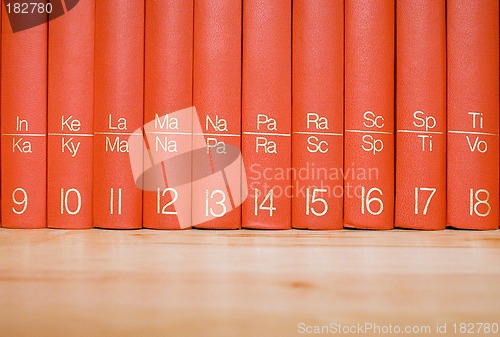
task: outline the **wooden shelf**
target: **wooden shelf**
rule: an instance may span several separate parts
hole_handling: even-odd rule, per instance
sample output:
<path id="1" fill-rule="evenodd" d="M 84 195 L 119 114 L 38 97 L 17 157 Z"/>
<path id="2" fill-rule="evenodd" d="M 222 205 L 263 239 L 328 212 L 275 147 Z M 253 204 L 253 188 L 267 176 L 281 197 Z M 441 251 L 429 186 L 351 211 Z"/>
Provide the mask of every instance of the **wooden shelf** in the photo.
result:
<path id="1" fill-rule="evenodd" d="M 327 324 L 334 322 L 345 324 L 372 322 L 382 324 L 427 324 L 433 326 L 442 322 L 500 322 L 500 231 L 484 232 L 446 230 L 438 232 L 427 232 L 398 230 L 381 232 L 348 230 L 323 232 L 301 231 L 205 231 L 201 230 L 175 231 L 138 230 L 134 231 L 95 230 L 77 231 L 51 230 L 14 230 L 0 229 L 0 327 L 2 335 L 71 336 L 105 335 L 110 336 L 298 336 L 298 323 Z"/>

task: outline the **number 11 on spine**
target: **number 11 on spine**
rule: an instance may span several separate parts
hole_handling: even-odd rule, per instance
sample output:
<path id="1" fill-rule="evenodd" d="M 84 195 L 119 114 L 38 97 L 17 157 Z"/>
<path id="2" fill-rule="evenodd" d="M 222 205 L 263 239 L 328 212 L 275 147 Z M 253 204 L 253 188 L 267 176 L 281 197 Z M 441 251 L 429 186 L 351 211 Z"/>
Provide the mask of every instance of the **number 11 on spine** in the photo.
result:
<path id="1" fill-rule="evenodd" d="M 94 198 L 94 227 L 116 229 L 133 229 L 142 227 L 142 190 L 136 187 L 129 158 L 129 137 L 143 137 L 132 132 L 143 126 L 143 101 L 144 1 L 108 0 L 100 0 L 96 2 L 95 49 L 95 60 L 94 165 L 93 194 Z"/>

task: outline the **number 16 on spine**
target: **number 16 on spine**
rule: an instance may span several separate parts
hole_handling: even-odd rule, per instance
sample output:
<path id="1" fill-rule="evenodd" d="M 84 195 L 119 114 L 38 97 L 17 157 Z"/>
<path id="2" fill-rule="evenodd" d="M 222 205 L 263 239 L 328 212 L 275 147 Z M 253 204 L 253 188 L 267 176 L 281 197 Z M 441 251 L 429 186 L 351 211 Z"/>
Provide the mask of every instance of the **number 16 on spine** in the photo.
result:
<path id="1" fill-rule="evenodd" d="M 371 229 L 389 229 L 393 228 L 394 194 L 394 26 L 395 22 L 394 1 L 388 0 L 374 2 L 369 0 L 354 1 L 349 0 L 345 2 L 345 96 L 344 177 L 344 227 Z"/>

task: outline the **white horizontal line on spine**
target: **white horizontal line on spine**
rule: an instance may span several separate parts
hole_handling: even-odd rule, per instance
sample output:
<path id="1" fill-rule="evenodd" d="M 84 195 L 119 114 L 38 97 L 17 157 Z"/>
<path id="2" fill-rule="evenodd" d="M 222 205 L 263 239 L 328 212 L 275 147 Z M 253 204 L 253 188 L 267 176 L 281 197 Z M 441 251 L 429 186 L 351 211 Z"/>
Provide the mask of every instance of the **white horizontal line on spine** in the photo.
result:
<path id="1" fill-rule="evenodd" d="M 462 131 L 452 130 L 448 130 L 448 133 L 457 134 L 464 134 L 481 135 L 498 136 L 499 136 L 499 134 L 483 132 L 471 131 Z"/>
<path id="2" fill-rule="evenodd" d="M 24 133 L 26 134 L 0 134 L 3 136 L 16 136 L 33 137 L 45 137 L 48 135 L 44 134 L 40 134 L 36 133 L 32 134 L 28 134 Z"/>
<path id="3" fill-rule="evenodd" d="M 343 134 L 339 133 L 334 133 L 318 132 L 314 132 L 302 131 L 300 132 L 293 132 L 293 134 L 297 134 L 312 135 L 316 135 L 333 136 L 343 136 Z"/>
<path id="4" fill-rule="evenodd" d="M 288 137 L 292 136 L 290 134 L 278 133 L 272 133 L 254 132 L 243 132 L 243 134 L 248 135 L 254 135 L 271 136 L 277 136 Z"/>
<path id="5" fill-rule="evenodd" d="M 380 131 L 372 130 L 358 130 L 348 129 L 350 130 L 345 130 L 345 132 L 354 133 L 364 133 L 371 134 L 369 133 L 380 134 L 393 135 L 393 132 Z"/>
<path id="6" fill-rule="evenodd" d="M 214 133 L 198 133 L 180 132 L 160 131 L 149 131 L 144 133 L 147 135 L 149 134 L 156 135 L 183 135 L 204 136 L 222 136 L 235 137 L 239 137 L 242 135 L 238 134 L 226 134 L 222 133 L 218 134 Z"/>
<path id="7" fill-rule="evenodd" d="M 48 133 L 49 136 L 61 136 L 78 137 L 91 137 L 95 136 L 93 134 L 79 133 L 72 134 L 70 133 Z"/>
<path id="8" fill-rule="evenodd" d="M 193 135 L 202 136 L 222 136 L 235 137 L 239 137 L 242 135 L 238 134 L 226 134 L 222 133 L 218 134 L 214 133 L 196 133 Z"/>
<path id="9" fill-rule="evenodd" d="M 131 136 L 142 136 L 142 133 L 129 133 L 111 132 L 94 132 L 94 135 L 114 135 Z"/>
<path id="10" fill-rule="evenodd" d="M 150 134 L 155 135 L 190 135 L 192 134 L 188 132 L 172 131 L 146 131 L 145 133 L 146 135 Z"/>
<path id="11" fill-rule="evenodd" d="M 446 132 L 434 131 L 414 130 L 406 130 L 402 129 L 404 130 L 397 130 L 398 133 L 411 133 L 428 134 L 439 134 L 444 135 L 445 133 Z"/>

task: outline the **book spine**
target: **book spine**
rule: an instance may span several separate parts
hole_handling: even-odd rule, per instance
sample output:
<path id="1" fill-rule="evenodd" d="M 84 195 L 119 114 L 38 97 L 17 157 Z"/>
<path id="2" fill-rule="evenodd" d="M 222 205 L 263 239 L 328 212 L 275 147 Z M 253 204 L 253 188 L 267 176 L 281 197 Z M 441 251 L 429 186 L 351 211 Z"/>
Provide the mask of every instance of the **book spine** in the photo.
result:
<path id="1" fill-rule="evenodd" d="M 194 156 L 193 167 L 196 171 L 205 165 L 211 166 L 206 176 L 193 182 L 193 212 L 195 227 L 210 229 L 237 229 L 241 227 L 241 160 L 238 160 L 241 149 L 241 51 L 242 29 L 242 0 L 196 0 L 195 4 L 194 39 L 194 79 L 193 102 L 196 107 L 205 138 L 205 152 L 208 156 Z M 232 169 L 222 164 L 221 170 L 228 170 L 226 180 L 216 184 L 217 177 L 221 171 L 216 169 L 221 163 L 229 163 L 234 162 Z"/>
<path id="2" fill-rule="evenodd" d="M 187 132 L 191 129 L 191 116 L 185 119 L 171 118 L 166 115 L 192 106 L 193 25 L 193 1 L 187 0 L 170 0 L 166 1 L 146 1 L 145 96 L 144 121 L 147 123 L 153 121 L 148 129 L 150 141 L 148 150 L 152 157 L 165 156 L 170 157 L 180 153 L 189 154 L 192 149 L 191 135 Z M 169 186 L 168 181 L 174 177 L 167 177 L 165 163 L 157 163 L 153 173 L 159 175 L 165 175 L 164 186 L 144 190 L 143 221 L 144 227 L 155 229 L 178 229 L 191 227 L 191 186 L 189 181 L 182 186 Z M 185 171 L 191 171 L 191 161 L 183 164 Z"/>
<path id="3" fill-rule="evenodd" d="M 448 196 L 447 221 L 449 226 L 457 228 L 483 230 L 498 229 L 499 224 L 499 67 L 499 3 L 495 0 L 475 1 L 471 0 L 455 0 L 447 3 L 448 99 L 447 105 L 448 109 L 448 166 L 447 179 Z"/>
<path id="4" fill-rule="evenodd" d="M 94 166 L 93 188 L 94 226 L 102 228 L 129 229 L 142 228 L 142 191 L 136 185 L 132 175 L 129 154 L 129 137 L 140 137 L 132 131 L 142 127 L 143 119 L 143 73 L 144 51 L 144 1 L 110 0 L 100 0 L 96 2 L 95 47 L 94 131 Z M 136 160 L 142 160 L 141 156 Z"/>
<path id="5" fill-rule="evenodd" d="M 260 229 L 291 229 L 291 178 L 289 173 L 291 165 L 291 0 L 257 0 L 243 2 L 243 44 L 242 119 L 242 151 L 244 164 L 248 177 L 248 197 L 242 207 L 242 227 Z"/>
<path id="6" fill-rule="evenodd" d="M 397 59 L 396 108 L 397 139 L 396 144 L 396 186 L 395 209 L 395 227 L 428 230 L 438 230 L 446 228 L 446 41 L 445 0 L 401 0 L 396 3 L 396 47 Z"/>
<path id="7" fill-rule="evenodd" d="M 1 172 L 1 166 L 2 168 L 1 161 L 1 148 L 2 150 L 1 143 L 2 145 L 1 136 L 1 104 L 2 99 L 1 88 L 1 75 L 2 69 L 1 60 L 2 42 L 1 44 L 2 36 L 1 32 L 2 30 L 2 19 L 3 13 L 2 15 L 3 10 L 2 9 L 3 5 L 1 0 L 0 1 L 0 227 L 2 227 L 2 193 Z"/>
<path id="8" fill-rule="evenodd" d="M 343 131 L 344 31 L 344 1 L 317 0 L 313 1 L 300 0 L 293 3 L 292 89 L 292 144 L 293 186 L 295 191 L 292 200 L 292 227 L 312 229 L 341 229 L 343 225 L 343 178 L 337 173 L 343 169 Z"/>
<path id="9" fill-rule="evenodd" d="M 2 3 L 2 22 L 1 95 L 1 162 L 2 226 L 10 228 L 41 228 L 46 227 L 46 182 L 47 86 L 47 24 L 43 23 L 32 28 L 14 33 L 7 15 L 7 7 Z"/>
<path id="10" fill-rule="evenodd" d="M 394 211 L 394 43 L 395 8 L 393 0 L 372 1 L 368 0 L 346 0 L 345 6 L 345 136 L 344 173 L 345 177 L 344 188 L 344 227 L 375 229 L 393 229 Z"/>
<path id="11" fill-rule="evenodd" d="M 94 42 L 94 20 L 95 0 L 80 0 L 79 5 L 72 11 L 49 23 L 48 94 L 48 175 L 47 198 L 48 228 L 92 228 L 92 197 L 93 125 L 94 56 L 93 48 Z"/>

